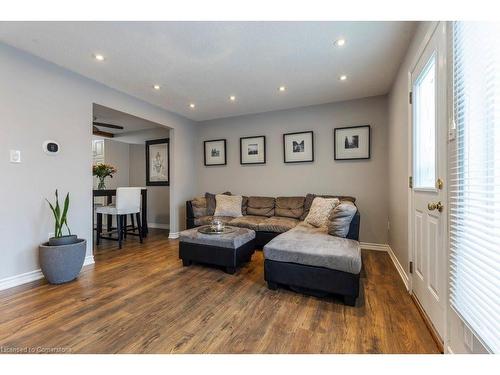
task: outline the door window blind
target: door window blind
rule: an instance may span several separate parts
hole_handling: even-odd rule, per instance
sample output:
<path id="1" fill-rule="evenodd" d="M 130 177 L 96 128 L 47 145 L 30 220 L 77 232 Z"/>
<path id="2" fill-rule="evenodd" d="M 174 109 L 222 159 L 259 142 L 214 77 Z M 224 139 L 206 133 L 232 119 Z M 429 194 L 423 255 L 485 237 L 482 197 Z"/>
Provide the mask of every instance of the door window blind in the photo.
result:
<path id="1" fill-rule="evenodd" d="M 456 147 L 452 147 L 450 165 L 450 220 L 451 278 L 450 301 L 453 308 L 474 332 L 479 339 L 493 352 L 500 353 L 500 23 L 470 22 L 454 22 L 453 27 L 453 93 L 454 119 L 456 126 Z"/>

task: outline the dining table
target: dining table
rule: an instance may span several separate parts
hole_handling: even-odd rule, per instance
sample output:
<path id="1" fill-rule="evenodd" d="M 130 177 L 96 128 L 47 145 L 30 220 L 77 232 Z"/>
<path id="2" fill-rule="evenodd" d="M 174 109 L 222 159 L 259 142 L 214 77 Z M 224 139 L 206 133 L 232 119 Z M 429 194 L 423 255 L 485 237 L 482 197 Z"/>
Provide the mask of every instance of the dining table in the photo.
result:
<path id="1" fill-rule="evenodd" d="M 146 237 L 148 233 L 147 212 L 147 188 L 141 188 L 141 215 L 142 233 L 143 237 Z M 95 197 L 106 197 L 106 205 L 112 204 L 113 198 L 116 194 L 116 189 L 93 189 L 93 208 L 95 205 Z M 107 215 L 107 231 L 111 233 L 112 227 L 112 215 Z"/>

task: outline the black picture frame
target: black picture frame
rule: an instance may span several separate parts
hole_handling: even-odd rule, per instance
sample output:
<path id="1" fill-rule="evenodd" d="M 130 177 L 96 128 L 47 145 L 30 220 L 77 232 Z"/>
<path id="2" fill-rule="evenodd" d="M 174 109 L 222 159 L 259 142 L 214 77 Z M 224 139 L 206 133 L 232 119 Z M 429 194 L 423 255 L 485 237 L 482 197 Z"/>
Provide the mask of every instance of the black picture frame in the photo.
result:
<path id="1" fill-rule="evenodd" d="M 146 164 L 146 186 L 170 186 L 170 155 L 169 138 L 161 138 L 163 139 L 150 140 L 145 142 Z M 150 169 L 150 147 L 153 145 L 159 145 L 166 144 L 167 150 L 167 181 L 150 181 L 151 174 Z"/>
<path id="2" fill-rule="evenodd" d="M 204 158 L 204 166 L 222 166 L 227 165 L 227 143 L 226 139 L 215 139 L 213 140 L 208 140 L 204 141 L 204 148 L 203 152 Z M 224 162 L 222 163 L 213 163 L 207 164 L 207 156 L 206 158 L 207 152 L 207 144 L 211 143 L 212 142 L 223 142 L 224 154 Z"/>
<path id="3" fill-rule="evenodd" d="M 251 136 L 247 137 L 240 137 L 240 164 L 243 165 L 261 165 L 266 163 L 266 137 L 264 136 Z M 263 154 L 264 160 L 261 162 L 244 162 L 243 159 L 243 140 L 248 139 L 260 139 L 258 138 L 262 138 L 263 142 Z"/>
<path id="4" fill-rule="evenodd" d="M 334 160 L 367 160 L 371 158 L 371 126 L 369 125 L 361 125 L 359 126 L 354 126 L 346 127 L 334 128 Z M 338 157 L 337 154 L 339 150 L 337 148 L 337 136 L 338 138 L 337 132 L 340 131 L 348 129 L 359 129 L 361 128 L 368 128 L 368 153 L 367 157 L 362 157 L 346 158 Z"/>
<path id="5" fill-rule="evenodd" d="M 287 133 L 283 134 L 283 151 L 284 163 L 290 164 L 295 163 L 314 162 L 314 132 L 312 131 L 304 131 L 300 132 L 295 132 Z M 292 135 L 307 134 L 311 133 L 311 157 L 310 159 L 303 160 L 287 161 L 286 148 L 286 137 Z"/>

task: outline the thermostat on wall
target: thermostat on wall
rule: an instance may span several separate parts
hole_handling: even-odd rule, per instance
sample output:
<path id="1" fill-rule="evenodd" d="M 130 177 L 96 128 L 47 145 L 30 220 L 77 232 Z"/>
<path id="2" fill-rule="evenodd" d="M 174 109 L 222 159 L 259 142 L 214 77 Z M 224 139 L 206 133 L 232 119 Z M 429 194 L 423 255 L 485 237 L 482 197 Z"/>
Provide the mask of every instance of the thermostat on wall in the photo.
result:
<path id="1" fill-rule="evenodd" d="M 58 154 L 60 150 L 60 146 L 58 142 L 52 140 L 48 140 L 43 143 L 43 148 L 44 152 L 50 155 L 54 155 Z"/>

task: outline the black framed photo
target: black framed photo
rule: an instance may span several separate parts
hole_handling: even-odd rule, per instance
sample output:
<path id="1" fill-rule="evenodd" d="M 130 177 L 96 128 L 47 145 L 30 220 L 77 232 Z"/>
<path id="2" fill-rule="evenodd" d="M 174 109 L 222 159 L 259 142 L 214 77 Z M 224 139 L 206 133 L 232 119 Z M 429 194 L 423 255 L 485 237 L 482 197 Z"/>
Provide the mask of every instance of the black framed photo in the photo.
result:
<path id="1" fill-rule="evenodd" d="M 347 160 L 370 159 L 371 155 L 370 145 L 371 143 L 371 129 L 370 125 L 365 125 L 361 126 L 334 128 L 334 160 Z"/>
<path id="2" fill-rule="evenodd" d="M 169 162 L 169 138 L 162 139 L 152 140 L 145 142 L 146 146 L 146 186 L 169 186 L 169 171 L 170 167 Z"/>
<path id="3" fill-rule="evenodd" d="M 302 132 L 289 133 L 283 134 L 283 142 L 284 162 L 287 163 L 314 162 L 314 142 L 313 131 L 306 131 Z"/>
<path id="4" fill-rule="evenodd" d="M 217 140 L 210 140 L 204 141 L 204 165 L 208 166 L 227 165 L 226 150 L 226 139 L 219 139 Z"/>
<path id="5" fill-rule="evenodd" d="M 256 136 L 254 137 L 240 137 L 240 164 L 244 165 L 247 164 L 266 164 L 266 136 Z"/>

